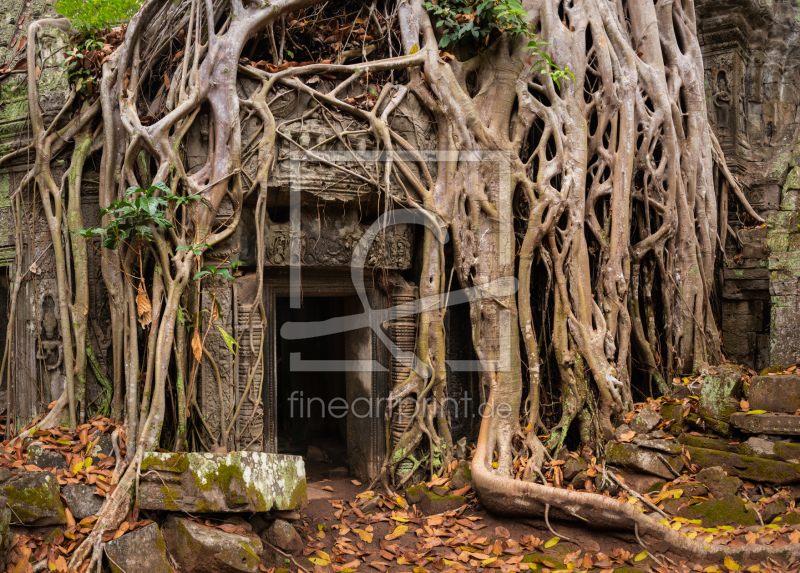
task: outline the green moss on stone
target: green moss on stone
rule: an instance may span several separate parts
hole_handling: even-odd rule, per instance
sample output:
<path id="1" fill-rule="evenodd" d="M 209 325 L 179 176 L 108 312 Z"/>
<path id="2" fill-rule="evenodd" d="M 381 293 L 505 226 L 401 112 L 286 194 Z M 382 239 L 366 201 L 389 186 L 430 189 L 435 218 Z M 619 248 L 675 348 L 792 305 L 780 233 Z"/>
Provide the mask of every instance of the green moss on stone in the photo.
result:
<path id="1" fill-rule="evenodd" d="M 709 500 L 688 507 L 688 513 L 703 520 L 705 524 L 712 525 L 737 525 L 748 526 L 755 525 L 757 520 L 757 516 L 755 512 L 747 508 L 742 500 L 731 494 L 723 496 L 720 500 Z"/>
<path id="2" fill-rule="evenodd" d="M 771 374 L 781 373 L 785 371 L 786 367 L 783 365 L 773 365 L 775 366 L 770 366 L 763 369 L 762 370 L 759 375 L 764 376 Z"/>

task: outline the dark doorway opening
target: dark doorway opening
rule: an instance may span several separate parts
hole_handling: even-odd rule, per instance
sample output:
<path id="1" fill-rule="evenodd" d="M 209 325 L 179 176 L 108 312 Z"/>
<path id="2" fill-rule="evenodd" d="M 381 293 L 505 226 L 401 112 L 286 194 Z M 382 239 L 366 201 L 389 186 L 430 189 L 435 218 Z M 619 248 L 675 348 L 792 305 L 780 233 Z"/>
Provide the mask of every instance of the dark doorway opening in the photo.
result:
<path id="1" fill-rule="evenodd" d="M 279 333 L 286 322 L 314 322 L 347 315 L 346 304 L 348 297 L 304 297 L 301 309 L 290 309 L 288 298 L 278 297 L 276 301 L 277 363 L 277 424 L 278 452 L 306 457 L 306 473 L 309 478 L 318 479 L 325 477 L 333 468 L 349 467 L 347 452 L 347 384 L 346 373 L 331 370 L 315 371 L 315 367 L 309 368 L 310 361 L 345 361 L 346 341 L 342 334 L 309 338 L 301 340 L 286 340 Z"/>

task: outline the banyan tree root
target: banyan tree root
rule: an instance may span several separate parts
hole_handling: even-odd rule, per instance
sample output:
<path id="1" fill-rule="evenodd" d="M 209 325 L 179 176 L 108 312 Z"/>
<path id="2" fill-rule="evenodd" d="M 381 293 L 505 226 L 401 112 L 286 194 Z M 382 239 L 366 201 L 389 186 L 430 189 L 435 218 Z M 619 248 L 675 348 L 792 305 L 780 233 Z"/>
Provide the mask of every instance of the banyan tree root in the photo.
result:
<path id="1" fill-rule="evenodd" d="M 673 551 L 696 555 L 701 547 L 624 504 L 600 496 L 537 485 L 545 458 L 559 449 L 575 424 L 582 442 L 600 454 L 616 423 L 632 406 L 632 367 L 636 363 L 663 392 L 673 375 L 695 371 L 722 360 L 711 300 L 722 216 L 715 182 L 723 181 L 746 203 L 708 126 L 693 1 L 532 0 L 524 2 L 517 31 L 489 33 L 481 45 L 462 43 L 447 55 L 438 46 L 443 30 L 419 0 L 373 2 L 366 21 L 380 39 L 360 50 L 346 50 L 331 60 L 268 70 L 266 60 L 279 62 L 293 33 L 282 16 L 305 9 L 301 29 L 337 7 L 314 0 L 277 0 L 270 3 L 236 0 L 147 0 L 125 31 L 123 43 L 103 62 L 99 96 L 83 103 L 73 94 L 52 125 L 45 127 L 36 89 L 37 31 L 43 26 L 70 27 L 64 19 L 32 23 L 28 37 L 29 96 L 36 163 L 13 196 L 32 183 L 40 190 L 56 257 L 59 320 L 67 367 L 67 389 L 46 422 L 52 423 L 65 411 L 73 426 L 83 412 L 87 322 L 70 319 L 86 310 L 86 292 L 70 285 L 70 277 L 84 277 L 88 241 L 70 240 L 62 227 L 62 190 L 53 178 L 49 163 L 71 145 L 67 212 L 80 213 L 80 174 L 89 155 L 100 151 L 100 208 L 114 207 L 115 201 L 160 198 L 168 205 L 123 237 L 101 247 L 103 277 L 111 308 L 112 415 L 125 417 L 128 463 L 89 537 L 74 554 L 71 566 L 102 559 L 102 532 L 117 526 L 129 509 L 143 452 L 163 445 L 168 396 L 177 393 L 173 444 L 226 449 L 243 405 L 239 402 L 215 430 L 188 414 L 197 408 L 196 381 L 212 319 L 200 320 L 202 289 L 198 278 L 208 252 L 231 237 L 239 224 L 245 199 L 254 195 L 258 269 L 264 266 L 264 240 L 272 222 L 265 205 L 278 139 L 310 159 L 326 163 L 314 145 L 291 137 L 292 119 L 277 123 L 271 108 L 285 96 L 314 101 L 299 122 L 315 114 L 335 132 L 331 139 L 352 152 L 352 135 L 366 136 L 389 160 L 372 172 L 357 158 L 346 167 L 325 163 L 358 180 L 396 209 L 416 213 L 426 226 L 421 234 L 417 341 L 411 373 L 390 394 L 387 419 L 409 399 L 414 405 L 379 477 L 389 487 L 400 487 L 420 471 L 435 475 L 453 460 L 445 355 L 445 302 L 459 286 L 468 305 L 485 415 L 473 469 L 476 490 L 487 507 L 501 513 L 582 519 L 632 530 L 656 548 L 659 538 Z M 394 119 L 410 111 L 431 126 L 438 154 L 426 157 L 392 127 Z M 208 134 L 207 158 L 189 170 L 184 145 L 193 125 Z M 383 82 L 371 107 L 358 106 L 343 94 L 362 80 Z M 264 365 L 262 338 L 238 339 L 256 357 L 248 367 L 247 393 Z M 559 421 L 541 414 L 548 394 L 561 404 Z M 263 62 L 251 63 L 264 31 L 271 39 Z M 264 306 L 256 303 L 249 321 L 266 323 Z M 121 222 L 110 211 L 101 220 L 106 231 Z M 522 459 L 528 460 L 521 480 L 512 479 Z M 249 158 L 258 158 L 255 171 L 242 168 Z M 538 439 L 540 429 L 551 435 L 545 444 Z M 249 397 L 256 412 L 260 391 Z M 332 90 L 319 78 L 334 78 Z"/>
<path id="2" fill-rule="evenodd" d="M 645 514 L 632 505 L 601 494 L 564 489 L 503 477 L 491 469 L 491 452 L 486 449 L 489 420 L 484 419 L 471 468 L 473 486 L 483 506 L 495 514 L 518 517 L 546 517 L 587 524 L 599 530 L 622 530 L 633 531 L 648 551 L 656 555 L 671 554 L 681 558 L 721 560 L 726 556 L 758 559 L 775 556 L 793 561 L 800 559 L 800 544 L 793 543 L 780 547 L 765 545 L 748 545 L 736 548 L 723 545 L 710 544 L 687 537 Z"/>

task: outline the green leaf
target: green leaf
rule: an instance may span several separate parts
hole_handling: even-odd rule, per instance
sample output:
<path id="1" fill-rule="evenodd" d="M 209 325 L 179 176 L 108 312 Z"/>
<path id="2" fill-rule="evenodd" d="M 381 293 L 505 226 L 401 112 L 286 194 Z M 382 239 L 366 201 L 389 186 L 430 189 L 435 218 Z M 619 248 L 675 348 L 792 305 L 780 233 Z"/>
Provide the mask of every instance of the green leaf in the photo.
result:
<path id="1" fill-rule="evenodd" d="M 194 275 L 193 280 L 198 280 L 212 273 L 208 270 L 202 270 L 200 271 Z"/>
<path id="2" fill-rule="evenodd" d="M 235 340 L 225 329 L 218 325 L 215 325 L 220 332 L 227 347 L 232 354 L 236 355 L 235 346 L 238 344 Z"/>
<path id="3" fill-rule="evenodd" d="M 642 552 L 638 554 L 634 557 L 634 561 L 637 562 L 641 561 L 648 557 L 648 552 L 646 551 L 642 551 Z"/>
<path id="4" fill-rule="evenodd" d="M 171 193 L 171 190 L 167 184 L 163 182 L 158 182 L 151 186 L 147 191 L 152 195 L 156 190 L 160 190 L 167 194 Z"/>
<path id="5" fill-rule="evenodd" d="M 751 410 L 747 412 L 746 411 L 746 415 L 757 415 L 769 413 L 765 410 Z"/>
<path id="6" fill-rule="evenodd" d="M 559 543 L 560 539 L 559 537 L 553 537 L 544 544 L 544 548 L 549 548 L 554 546 Z"/>

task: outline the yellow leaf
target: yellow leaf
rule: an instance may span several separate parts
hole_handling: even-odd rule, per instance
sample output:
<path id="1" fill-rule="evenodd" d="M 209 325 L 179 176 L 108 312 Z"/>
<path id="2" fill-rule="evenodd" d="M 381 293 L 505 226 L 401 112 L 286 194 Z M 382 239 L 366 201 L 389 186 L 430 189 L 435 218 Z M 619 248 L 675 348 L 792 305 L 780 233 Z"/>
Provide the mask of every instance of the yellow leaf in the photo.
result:
<path id="1" fill-rule="evenodd" d="M 391 534 L 386 537 L 387 540 L 391 540 L 396 539 L 404 535 L 408 530 L 408 525 L 398 525 Z"/>
<path id="2" fill-rule="evenodd" d="M 634 561 L 637 562 L 641 561 L 646 558 L 647 558 L 648 554 L 647 551 L 643 551 L 634 557 Z"/>
<path id="3" fill-rule="evenodd" d="M 312 557 L 310 557 L 309 560 L 316 565 L 323 566 L 329 565 L 330 563 L 331 562 L 320 558 Z"/>
<path id="4" fill-rule="evenodd" d="M 371 543 L 373 538 L 371 534 L 362 529 L 354 529 L 353 531 L 360 537 L 363 542 L 367 543 Z"/>
<path id="5" fill-rule="evenodd" d="M 491 557 L 487 559 L 486 559 L 481 562 L 482 565 L 487 565 L 493 562 L 498 558 L 496 557 Z"/>
<path id="6" fill-rule="evenodd" d="M 416 44 L 415 44 L 410 48 L 409 52 L 410 54 L 414 54 L 418 52 L 419 50 L 419 46 Z"/>
<path id="7" fill-rule="evenodd" d="M 497 462 L 492 462 L 492 466 L 495 470 L 496 469 L 499 467 Z"/>
<path id="8" fill-rule="evenodd" d="M 403 497 L 398 496 L 396 499 L 397 504 L 402 508 L 405 509 L 408 505 L 406 501 Z"/>
<path id="9" fill-rule="evenodd" d="M 767 411 L 765 410 L 751 410 L 747 412 L 746 411 L 746 415 L 758 415 L 767 413 Z"/>
<path id="10" fill-rule="evenodd" d="M 544 548 L 549 548 L 554 546 L 559 543 L 560 539 L 559 537 L 553 537 L 544 544 Z"/>
<path id="11" fill-rule="evenodd" d="M 739 571 L 741 570 L 741 566 L 736 563 L 730 556 L 726 556 L 724 560 L 724 565 L 729 569 L 735 571 Z"/>
<path id="12" fill-rule="evenodd" d="M 751 573 L 760 573 L 760 567 L 757 565 L 753 565 L 749 567 L 745 570 Z"/>

